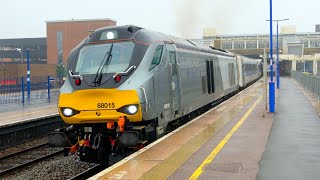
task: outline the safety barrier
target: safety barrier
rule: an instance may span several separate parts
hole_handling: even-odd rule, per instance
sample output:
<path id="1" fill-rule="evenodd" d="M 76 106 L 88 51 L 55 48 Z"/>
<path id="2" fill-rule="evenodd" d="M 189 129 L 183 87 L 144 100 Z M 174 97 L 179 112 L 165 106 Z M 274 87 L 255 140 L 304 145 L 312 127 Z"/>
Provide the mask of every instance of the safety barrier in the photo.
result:
<path id="1" fill-rule="evenodd" d="M 295 71 L 291 71 L 291 77 L 301 84 L 303 86 L 312 93 L 313 93 L 314 97 L 318 98 L 319 101 L 320 99 L 320 77 L 312 74 L 300 72 Z"/>
<path id="2" fill-rule="evenodd" d="M 40 76 L 34 76 L 30 78 L 30 86 L 27 82 L 27 78 L 23 77 L 9 78 L 0 78 L 0 104 L 18 103 L 33 102 L 40 100 L 44 100 L 48 101 L 52 100 L 56 100 L 58 97 L 59 90 L 62 84 L 63 83 L 56 82 L 52 77 L 46 76 L 48 77 Z"/>

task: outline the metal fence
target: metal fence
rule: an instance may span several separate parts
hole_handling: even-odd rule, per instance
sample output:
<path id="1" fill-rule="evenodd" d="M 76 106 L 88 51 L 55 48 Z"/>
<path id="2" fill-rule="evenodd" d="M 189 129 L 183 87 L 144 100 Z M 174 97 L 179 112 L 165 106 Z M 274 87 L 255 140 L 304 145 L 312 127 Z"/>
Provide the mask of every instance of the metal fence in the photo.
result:
<path id="1" fill-rule="evenodd" d="M 28 89 L 27 79 L 25 77 L 9 78 L 0 78 L 0 104 L 19 103 L 24 103 L 29 101 L 31 102 L 40 101 L 47 100 L 45 101 L 56 100 L 58 97 L 58 95 L 61 84 L 56 82 L 55 80 L 50 77 L 38 76 L 34 76 L 30 78 L 30 85 Z"/>
<path id="2" fill-rule="evenodd" d="M 312 74 L 300 72 L 295 71 L 291 71 L 291 77 L 293 78 L 311 92 L 314 96 L 320 100 L 320 77 Z"/>

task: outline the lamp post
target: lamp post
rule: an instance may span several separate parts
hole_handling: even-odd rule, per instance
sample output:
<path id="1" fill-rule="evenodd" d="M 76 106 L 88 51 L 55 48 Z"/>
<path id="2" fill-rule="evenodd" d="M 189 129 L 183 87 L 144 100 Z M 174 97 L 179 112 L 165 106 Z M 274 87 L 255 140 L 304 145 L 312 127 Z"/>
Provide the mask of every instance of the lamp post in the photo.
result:
<path id="1" fill-rule="evenodd" d="M 24 60 L 23 55 L 23 49 L 21 48 L 16 48 L 16 50 L 20 53 L 21 57 L 21 63 L 22 65 Z"/>
<path id="2" fill-rule="evenodd" d="M 277 66 L 276 73 L 277 89 L 279 89 L 280 85 L 280 74 L 279 59 L 279 42 L 278 38 L 279 40 L 278 26 L 278 22 L 281 21 L 286 21 L 290 19 L 279 19 L 275 20 L 266 20 L 271 22 L 270 23 L 272 22 L 270 21 L 277 22 L 277 45 L 276 50 L 277 48 L 277 53 L 276 68 Z"/>
<path id="3" fill-rule="evenodd" d="M 270 0 L 270 33 L 270 46 L 269 44 L 270 50 L 270 73 L 269 90 L 269 111 L 273 113 L 274 111 L 275 113 L 275 87 L 274 89 L 275 84 L 273 80 L 273 42 L 272 25 L 272 0 Z"/>
<path id="4" fill-rule="evenodd" d="M 31 89 L 30 76 L 30 54 L 29 50 L 26 50 L 27 62 L 27 97 L 30 102 L 30 93 Z"/>
<path id="5" fill-rule="evenodd" d="M 25 51 L 27 59 L 27 79 L 26 77 L 27 83 L 27 97 L 30 102 L 31 87 L 30 78 L 30 50 L 28 49 L 26 50 Z M 24 50 L 21 48 L 16 48 L 17 51 L 21 53 L 21 62 L 22 64 L 24 60 L 23 58 L 23 54 Z"/>

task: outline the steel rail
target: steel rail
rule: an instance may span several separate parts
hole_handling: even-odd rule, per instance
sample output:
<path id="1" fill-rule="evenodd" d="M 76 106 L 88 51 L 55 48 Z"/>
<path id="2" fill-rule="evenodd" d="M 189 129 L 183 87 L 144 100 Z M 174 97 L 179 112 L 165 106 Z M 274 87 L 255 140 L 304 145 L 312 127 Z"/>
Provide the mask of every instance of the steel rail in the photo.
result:
<path id="1" fill-rule="evenodd" d="M 27 149 L 22 150 L 15 153 L 10 154 L 2 157 L 0 157 L 0 161 L 3 161 L 7 159 L 21 154 L 26 153 L 33 150 L 47 146 L 48 146 L 48 143 L 44 143 L 42 144 L 41 144 L 37 146 L 32 147 Z"/>
<path id="2" fill-rule="evenodd" d="M 0 170 L 0 177 L 14 173 L 14 172 L 25 168 L 39 162 L 50 158 L 63 153 L 64 151 L 63 149 L 40 157 L 35 157 L 35 159 L 34 159 L 22 164 L 14 163 L 19 165 L 17 165 L 12 167 L 6 168 L 8 169 L 2 168 L 5 170 Z M 17 156 L 22 154 L 23 152 L 20 152 L 16 153 L 9 155 L 8 156 L 12 157 Z M 33 151 L 29 149 L 25 151 L 24 152 L 25 153 Z M 38 146 L 39 147 L 30 148 L 34 150 L 40 147 Z M 7 155 L 5 158 L 4 156 L 4 160 L 9 158 L 7 157 Z"/>

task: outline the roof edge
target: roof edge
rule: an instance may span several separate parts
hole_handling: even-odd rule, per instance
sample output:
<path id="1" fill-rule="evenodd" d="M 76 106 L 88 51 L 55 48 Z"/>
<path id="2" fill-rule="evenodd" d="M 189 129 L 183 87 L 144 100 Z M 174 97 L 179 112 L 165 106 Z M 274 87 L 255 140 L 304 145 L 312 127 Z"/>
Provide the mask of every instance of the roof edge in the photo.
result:
<path id="1" fill-rule="evenodd" d="M 112 21 L 116 23 L 117 23 L 117 21 L 113 19 L 109 18 L 99 18 L 97 19 L 79 19 L 63 20 L 59 20 L 45 21 L 47 24 L 50 23 L 58 23 L 73 22 L 81 22 L 96 21 Z"/>

